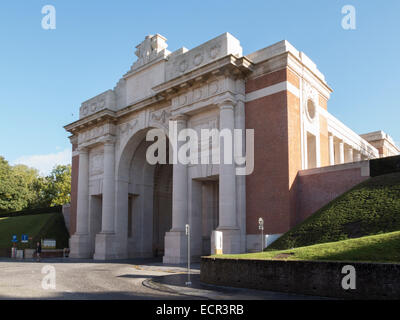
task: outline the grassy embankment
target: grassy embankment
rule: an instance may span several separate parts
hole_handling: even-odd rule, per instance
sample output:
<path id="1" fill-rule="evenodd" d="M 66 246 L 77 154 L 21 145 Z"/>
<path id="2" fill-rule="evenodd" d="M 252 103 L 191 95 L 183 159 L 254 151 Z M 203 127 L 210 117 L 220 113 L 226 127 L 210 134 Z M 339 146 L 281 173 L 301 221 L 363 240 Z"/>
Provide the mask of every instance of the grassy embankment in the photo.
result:
<path id="1" fill-rule="evenodd" d="M 7 248 L 12 246 L 11 240 L 13 235 L 17 235 L 18 239 L 18 247 L 30 247 L 34 248 L 36 242 L 43 238 L 55 239 L 57 242 L 57 248 L 63 248 L 68 247 L 68 232 L 65 226 L 64 220 L 61 213 L 48 213 L 44 214 L 41 214 L 11 217 L 6 217 L 0 218 L 0 248 Z M 26 234 L 30 237 L 32 237 L 28 244 L 21 244 L 20 240 L 22 234 Z"/>
<path id="2" fill-rule="evenodd" d="M 400 262 L 400 172 L 373 177 L 356 186 L 319 210 L 307 219 L 286 233 L 269 247 L 265 252 L 248 254 L 215 256 L 221 258 L 267 259 L 318 260 Z"/>
<path id="3" fill-rule="evenodd" d="M 395 232 L 339 241 L 308 246 L 285 250 L 273 250 L 255 253 L 232 255 L 216 255 L 215 258 L 238 259 L 250 259 L 273 260 L 307 260 L 330 261 L 350 261 L 389 262 L 400 263 L 400 231 Z"/>

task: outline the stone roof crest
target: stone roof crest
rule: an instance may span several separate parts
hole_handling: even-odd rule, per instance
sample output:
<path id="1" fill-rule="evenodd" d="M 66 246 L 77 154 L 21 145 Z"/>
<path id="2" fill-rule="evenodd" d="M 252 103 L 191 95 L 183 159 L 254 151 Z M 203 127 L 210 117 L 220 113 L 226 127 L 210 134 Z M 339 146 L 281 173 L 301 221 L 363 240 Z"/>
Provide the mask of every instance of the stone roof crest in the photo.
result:
<path id="1" fill-rule="evenodd" d="M 137 44 L 135 54 L 139 58 L 133 65 L 130 70 L 136 69 L 143 65 L 148 63 L 162 56 L 167 56 L 170 52 L 166 49 L 168 46 L 166 42 L 166 38 L 159 34 L 154 35 L 150 35 L 146 36 L 144 40 L 138 46 Z"/>

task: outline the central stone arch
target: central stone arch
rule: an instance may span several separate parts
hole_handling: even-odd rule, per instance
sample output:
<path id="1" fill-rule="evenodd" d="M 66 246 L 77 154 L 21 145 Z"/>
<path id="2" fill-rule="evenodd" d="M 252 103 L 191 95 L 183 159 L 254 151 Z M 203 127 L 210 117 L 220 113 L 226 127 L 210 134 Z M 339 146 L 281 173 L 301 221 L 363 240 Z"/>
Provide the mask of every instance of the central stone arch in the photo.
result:
<path id="1" fill-rule="evenodd" d="M 172 223 L 172 164 L 160 164 L 150 165 L 146 159 L 146 150 L 153 142 L 146 141 L 146 133 L 152 129 L 162 129 L 167 136 L 167 131 L 163 128 L 147 127 L 134 133 L 122 149 L 116 169 L 116 228 L 121 252 L 125 252 L 127 257 L 161 257 L 164 253 L 164 241 L 165 233 L 171 229 Z M 167 141 L 167 153 L 169 148 Z"/>

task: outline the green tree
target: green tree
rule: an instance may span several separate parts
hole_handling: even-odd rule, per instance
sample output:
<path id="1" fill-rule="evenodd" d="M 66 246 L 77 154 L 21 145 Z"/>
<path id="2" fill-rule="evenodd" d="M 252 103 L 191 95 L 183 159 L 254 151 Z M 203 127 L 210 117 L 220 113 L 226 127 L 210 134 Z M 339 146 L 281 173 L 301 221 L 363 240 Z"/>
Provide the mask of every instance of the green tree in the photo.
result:
<path id="1" fill-rule="evenodd" d="M 39 176 L 37 169 L 31 168 L 25 165 L 20 164 L 12 167 L 15 176 L 18 176 L 21 183 L 21 188 L 24 192 L 19 196 L 26 202 L 26 206 L 23 208 L 30 208 L 35 207 L 38 200 L 38 195 L 36 191 L 35 184 Z"/>
<path id="2" fill-rule="evenodd" d="M 39 192 L 41 200 L 41 204 L 46 206 L 50 206 L 63 205 L 70 202 L 71 184 L 71 165 L 57 165 L 48 176 L 44 178 L 40 178 L 37 180 L 36 187 Z"/>
<path id="3" fill-rule="evenodd" d="M 10 166 L 6 160 L 0 156 L 0 213 L 3 212 L 17 211 L 30 208 L 48 207 L 50 206 L 63 205 L 70 202 L 71 182 L 71 165 L 57 165 L 48 176 L 44 177 L 39 175 L 37 170 L 23 165 Z"/>
<path id="4" fill-rule="evenodd" d="M 36 170 L 21 165 L 15 166 L 10 166 L 8 162 L 4 158 L 0 156 L 0 212 L 18 211 L 29 207 L 35 203 L 34 183 L 38 175 Z"/>

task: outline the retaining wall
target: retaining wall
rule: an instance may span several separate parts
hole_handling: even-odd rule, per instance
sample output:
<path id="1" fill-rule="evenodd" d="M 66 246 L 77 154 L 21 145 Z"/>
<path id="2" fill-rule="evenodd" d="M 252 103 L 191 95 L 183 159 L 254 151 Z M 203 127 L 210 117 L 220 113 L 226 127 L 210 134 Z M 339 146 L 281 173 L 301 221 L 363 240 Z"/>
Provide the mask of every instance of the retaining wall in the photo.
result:
<path id="1" fill-rule="evenodd" d="M 202 256 L 200 280 L 205 283 L 217 285 L 273 291 L 303 294 L 317 296 L 351 299 L 400 299 L 400 264 L 368 263 L 308 261 L 286 261 L 231 259 L 219 259 Z M 342 268 L 347 265 L 354 266 L 356 277 L 356 289 L 343 290 L 342 281 L 347 274 L 342 272 Z"/>

